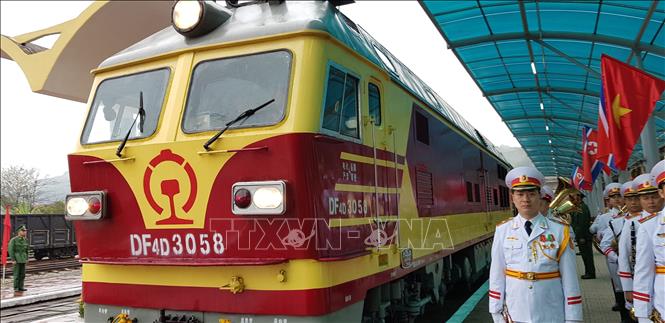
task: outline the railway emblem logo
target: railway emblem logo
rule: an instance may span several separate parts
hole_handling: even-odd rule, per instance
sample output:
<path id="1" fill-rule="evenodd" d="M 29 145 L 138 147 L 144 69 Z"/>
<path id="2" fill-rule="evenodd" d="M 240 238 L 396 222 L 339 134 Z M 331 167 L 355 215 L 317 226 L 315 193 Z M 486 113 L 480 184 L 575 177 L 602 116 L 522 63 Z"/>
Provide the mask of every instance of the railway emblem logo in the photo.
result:
<path id="1" fill-rule="evenodd" d="M 197 195 L 197 181 L 196 176 L 192 167 L 182 156 L 174 153 L 169 149 L 164 149 L 150 161 L 144 173 L 143 181 L 144 193 L 147 200 L 151 208 L 159 215 L 167 215 L 168 217 L 156 221 L 155 225 L 171 225 L 192 224 L 193 220 L 180 217 L 177 214 L 188 213 L 193 206 Z M 189 187 L 189 193 L 183 203 L 178 203 L 183 205 L 176 205 L 177 201 L 182 201 L 182 198 L 176 198 L 181 192 L 181 182 L 176 178 L 167 178 L 160 181 L 160 193 L 167 199 L 161 198 L 163 205 L 168 199 L 168 204 L 165 208 L 157 202 L 151 188 L 151 181 L 153 174 L 161 168 L 170 165 L 170 169 L 160 172 L 168 174 L 173 170 L 172 167 L 179 168 L 174 171 L 185 171 L 189 183 L 183 187 Z"/>
<path id="2" fill-rule="evenodd" d="M 521 183 L 522 182 L 523 183 L 528 181 L 528 177 L 525 175 L 521 175 L 519 179 Z"/>

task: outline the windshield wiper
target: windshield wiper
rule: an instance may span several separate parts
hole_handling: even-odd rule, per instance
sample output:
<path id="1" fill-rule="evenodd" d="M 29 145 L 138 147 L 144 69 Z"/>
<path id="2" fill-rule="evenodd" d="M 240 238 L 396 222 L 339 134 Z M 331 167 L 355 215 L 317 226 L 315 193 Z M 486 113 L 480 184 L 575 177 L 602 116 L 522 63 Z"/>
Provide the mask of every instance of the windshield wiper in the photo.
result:
<path id="1" fill-rule="evenodd" d="M 139 101 L 139 109 L 137 115 L 134 119 L 126 135 L 116 151 L 116 155 L 119 157 L 122 157 L 122 152 L 128 140 L 132 130 L 138 118 L 139 120 L 139 130 L 142 134 L 144 129 L 145 115 L 145 111 L 143 105 L 143 93 L 141 90 Z"/>
<path id="2" fill-rule="evenodd" d="M 233 120 L 227 123 L 226 123 L 225 127 L 216 134 L 206 142 L 203 146 L 206 151 L 210 150 L 209 146 L 217 140 L 228 128 L 236 123 L 249 117 L 253 115 L 258 111 L 263 108 L 275 101 L 275 99 L 272 99 L 255 108 L 250 109 L 246 110 Z"/>

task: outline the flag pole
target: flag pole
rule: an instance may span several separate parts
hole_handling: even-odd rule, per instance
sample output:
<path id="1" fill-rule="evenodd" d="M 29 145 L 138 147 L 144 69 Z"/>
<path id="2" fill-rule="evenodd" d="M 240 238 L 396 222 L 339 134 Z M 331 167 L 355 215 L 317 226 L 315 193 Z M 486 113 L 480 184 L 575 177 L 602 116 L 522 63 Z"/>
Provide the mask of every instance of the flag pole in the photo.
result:
<path id="1" fill-rule="evenodd" d="M 7 251 L 9 239 L 11 234 L 11 224 L 10 213 L 11 205 L 5 205 L 5 213 L 3 223 L 3 232 L 2 251 L 1 260 L 3 268 L 2 273 L 2 280 L 0 281 L 2 285 L 6 284 L 6 268 L 8 249 Z"/>

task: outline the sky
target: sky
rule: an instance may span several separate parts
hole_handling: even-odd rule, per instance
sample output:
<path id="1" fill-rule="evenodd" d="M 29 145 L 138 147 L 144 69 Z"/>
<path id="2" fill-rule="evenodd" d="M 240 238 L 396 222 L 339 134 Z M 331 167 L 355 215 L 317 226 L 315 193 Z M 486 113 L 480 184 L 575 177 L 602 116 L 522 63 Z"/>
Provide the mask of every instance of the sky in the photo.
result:
<path id="1" fill-rule="evenodd" d="M 343 6 L 341 11 L 361 26 L 413 71 L 484 135 L 496 145 L 520 146 L 480 91 L 451 50 L 447 49 L 444 40 L 416 1 L 361 1 L 354 4 Z M 31 92 L 29 85 L 20 68 L 12 61 L 0 59 L 0 167 L 5 168 L 13 165 L 39 169 L 42 176 L 47 177 L 58 176 L 67 171 L 67 154 L 74 151 L 87 111 L 85 104 L 57 98 Z M 0 1 L 0 33 L 7 36 L 14 36 L 48 27 L 76 17 L 88 6 L 89 2 L 77 1 Z"/>

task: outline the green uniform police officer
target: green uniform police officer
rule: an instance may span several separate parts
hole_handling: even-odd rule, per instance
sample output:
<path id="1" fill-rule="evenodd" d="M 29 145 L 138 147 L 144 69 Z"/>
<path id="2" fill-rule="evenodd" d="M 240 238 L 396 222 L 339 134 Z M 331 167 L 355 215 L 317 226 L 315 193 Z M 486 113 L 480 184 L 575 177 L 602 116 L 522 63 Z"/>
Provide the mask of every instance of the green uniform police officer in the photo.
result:
<path id="1" fill-rule="evenodd" d="M 17 235 L 10 240 L 8 247 L 8 253 L 10 258 L 14 263 L 13 269 L 14 291 L 18 292 L 27 291 L 24 287 L 25 273 L 26 264 L 28 261 L 28 254 L 29 244 L 26 237 L 27 233 L 27 228 L 23 225 L 17 229 Z"/>

